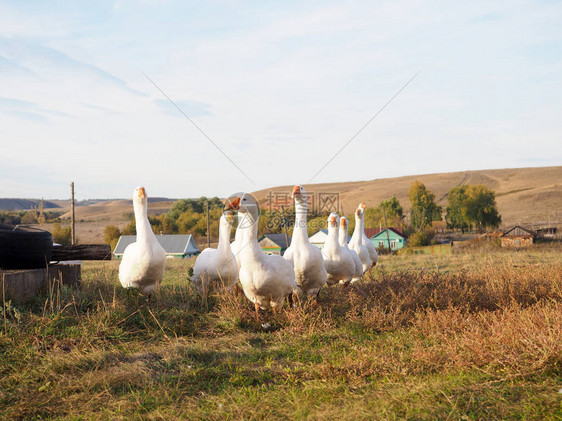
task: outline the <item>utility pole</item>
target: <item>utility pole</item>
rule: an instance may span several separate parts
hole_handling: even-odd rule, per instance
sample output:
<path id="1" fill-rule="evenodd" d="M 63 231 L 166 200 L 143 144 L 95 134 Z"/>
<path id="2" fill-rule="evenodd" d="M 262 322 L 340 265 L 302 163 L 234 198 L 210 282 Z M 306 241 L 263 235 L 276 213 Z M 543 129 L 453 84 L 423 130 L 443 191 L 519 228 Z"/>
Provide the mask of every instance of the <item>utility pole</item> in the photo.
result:
<path id="1" fill-rule="evenodd" d="M 74 186 L 74 182 L 71 182 L 70 187 L 71 185 L 71 204 L 70 202 L 71 208 L 71 243 L 72 245 L 76 244 L 75 222 L 75 203 Z"/>
<path id="2" fill-rule="evenodd" d="M 388 223 L 387 222 L 386 214 L 384 206 L 382 206 L 383 214 L 385 222 L 386 232 L 387 239 L 389 251 L 391 251 L 389 235 Z"/>
<path id="3" fill-rule="evenodd" d="M 284 206 L 281 206 L 283 221 L 284 227 L 284 231 L 286 242 L 287 248 L 290 246 L 288 237 L 287 224 L 288 226 L 287 221 L 285 217 Z"/>
<path id="4" fill-rule="evenodd" d="M 207 228 L 207 247 L 210 248 L 210 230 L 209 211 L 209 201 L 207 201 L 206 204 L 206 220 Z"/>

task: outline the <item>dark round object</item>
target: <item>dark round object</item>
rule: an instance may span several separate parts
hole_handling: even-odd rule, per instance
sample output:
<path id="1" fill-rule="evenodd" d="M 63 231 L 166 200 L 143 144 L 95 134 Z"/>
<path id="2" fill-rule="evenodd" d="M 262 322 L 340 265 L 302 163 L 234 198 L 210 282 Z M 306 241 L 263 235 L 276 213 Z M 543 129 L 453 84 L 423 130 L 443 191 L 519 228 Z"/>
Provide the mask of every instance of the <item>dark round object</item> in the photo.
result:
<path id="1" fill-rule="evenodd" d="M 51 234 L 47 231 L 29 227 L 17 226 L 16 227 L 3 224 L 0 224 L 0 269 L 25 269 L 46 268 L 52 256 L 53 239 Z"/>

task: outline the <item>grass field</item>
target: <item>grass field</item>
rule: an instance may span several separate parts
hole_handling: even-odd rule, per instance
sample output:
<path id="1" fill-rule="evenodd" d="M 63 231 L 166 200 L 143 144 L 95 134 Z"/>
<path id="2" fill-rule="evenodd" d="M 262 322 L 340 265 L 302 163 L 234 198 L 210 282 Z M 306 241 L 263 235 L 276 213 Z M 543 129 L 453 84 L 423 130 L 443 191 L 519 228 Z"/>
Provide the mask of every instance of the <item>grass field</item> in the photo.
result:
<path id="1" fill-rule="evenodd" d="M 147 306 L 141 296 L 121 289 L 117 280 L 118 262 L 84 263 L 82 290 L 54 287 L 49 293 L 24 306 L 2 302 L 0 345 L 0 418 L 5 419 L 396 419 L 519 419 L 558 420 L 562 418 L 562 249 L 558 246 L 543 246 L 524 251 L 469 251 L 448 256 L 381 256 L 379 264 L 360 286 L 322 291 L 318 307 L 304 301 L 277 314 L 263 314 L 257 323 L 245 297 L 211 297 L 205 302 L 197 298 L 187 280 L 190 261 L 168 261 L 166 276 L 157 300 Z M 272 325 L 266 332 L 260 324 L 267 322 Z"/>

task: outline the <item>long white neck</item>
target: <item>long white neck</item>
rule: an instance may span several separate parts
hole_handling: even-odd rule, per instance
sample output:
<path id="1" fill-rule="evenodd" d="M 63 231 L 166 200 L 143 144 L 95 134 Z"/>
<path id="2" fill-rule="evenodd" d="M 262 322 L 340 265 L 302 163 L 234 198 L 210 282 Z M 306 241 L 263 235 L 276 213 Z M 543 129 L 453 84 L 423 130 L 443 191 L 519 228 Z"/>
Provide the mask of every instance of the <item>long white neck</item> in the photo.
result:
<path id="1" fill-rule="evenodd" d="M 364 225 L 363 214 L 359 215 L 358 215 L 356 211 L 355 216 L 355 225 L 353 234 L 353 238 L 356 239 L 362 239 L 364 234 Z"/>
<path id="2" fill-rule="evenodd" d="M 292 242 L 309 242 L 307 228 L 307 211 L 308 205 L 307 200 L 299 201 L 295 199 L 295 222 L 292 239 Z"/>
<path id="3" fill-rule="evenodd" d="M 258 258 L 265 256 L 260 247 L 257 240 L 258 226 L 258 221 L 259 217 L 257 212 L 239 212 L 239 214 L 242 213 L 245 220 L 244 228 L 242 228 L 243 233 L 242 242 L 242 247 L 239 252 L 242 256 L 246 256 L 250 255 L 254 258 L 260 259 Z"/>
<path id="4" fill-rule="evenodd" d="M 246 229 L 244 228 L 246 225 L 245 218 L 247 218 L 247 214 L 239 212 L 238 215 L 238 223 L 237 228 L 235 233 L 235 237 L 234 241 L 241 244 L 243 240 Z"/>
<path id="5" fill-rule="evenodd" d="M 339 250 L 340 246 L 338 242 L 338 228 L 329 226 L 328 229 L 328 234 L 324 247 L 328 251 L 335 251 Z"/>
<path id="6" fill-rule="evenodd" d="M 227 252 L 230 248 L 230 242 L 231 226 L 225 218 L 221 217 L 220 221 L 219 230 L 219 239 L 217 249 L 222 252 Z"/>
<path id="7" fill-rule="evenodd" d="M 136 235 L 137 233 L 136 242 L 147 242 L 151 239 L 155 237 L 148 220 L 147 213 L 147 207 L 145 203 L 140 203 L 134 202 L 134 209 L 136 228 Z"/>
<path id="8" fill-rule="evenodd" d="M 347 247 L 348 244 L 347 239 L 348 232 L 347 231 L 347 225 L 341 225 L 340 223 L 339 234 L 339 242 L 340 246 L 345 247 Z"/>

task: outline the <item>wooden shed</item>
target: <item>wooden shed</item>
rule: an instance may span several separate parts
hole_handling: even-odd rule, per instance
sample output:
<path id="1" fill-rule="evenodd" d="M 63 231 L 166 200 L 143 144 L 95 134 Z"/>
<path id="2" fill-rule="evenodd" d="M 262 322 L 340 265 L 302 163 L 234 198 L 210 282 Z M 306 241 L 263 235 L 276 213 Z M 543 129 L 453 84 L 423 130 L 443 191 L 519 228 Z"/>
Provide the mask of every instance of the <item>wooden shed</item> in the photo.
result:
<path id="1" fill-rule="evenodd" d="M 500 238 L 502 247 L 512 247 L 516 248 L 523 247 L 527 247 L 532 245 L 535 237 L 535 232 L 517 225 L 505 232 Z"/>

